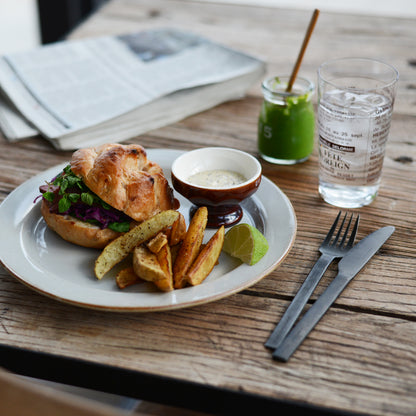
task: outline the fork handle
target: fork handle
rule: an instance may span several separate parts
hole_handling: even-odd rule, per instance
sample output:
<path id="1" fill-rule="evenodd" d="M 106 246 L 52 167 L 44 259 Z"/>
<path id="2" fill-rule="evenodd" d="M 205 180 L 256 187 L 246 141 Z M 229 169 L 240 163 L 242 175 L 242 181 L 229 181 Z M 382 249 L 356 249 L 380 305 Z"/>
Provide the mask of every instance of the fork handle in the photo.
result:
<path id="1" fill-rule="evenodd" d="M 287 362 L 291 356 L 301 344 L 303 341 L 317 324 L 348 284 L 351 279 L 345 276 L 340 272 L 336 277 L 314 303 L 290 333 L 273 353 L 273 359 L 285 362 Z"/>
<path id="2" fill-rule="evenodd" d="M 276 349 L 282 342 L 293 326 L 323 275 L 330 264 L 337 256 L 322 254 L 311 270 L 294 298 L 288 308 L 268 339 L 265 344 L 265 347 L 272 349 Z"/>

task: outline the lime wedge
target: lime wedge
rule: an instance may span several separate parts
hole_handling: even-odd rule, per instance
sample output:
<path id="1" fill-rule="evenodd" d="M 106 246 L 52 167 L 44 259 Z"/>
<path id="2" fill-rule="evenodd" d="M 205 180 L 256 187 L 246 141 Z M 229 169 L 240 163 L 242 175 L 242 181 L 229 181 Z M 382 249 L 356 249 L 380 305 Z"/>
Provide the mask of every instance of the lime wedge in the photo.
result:
<path id="1" fill-rule="evenodd" d="M 238 258 L 247 264 L 252 265 L 256 264 L 266 253 L 268 250 L 268 242 L 261 232 L 254 227 L 245 223 L 244 223 L 233 226 L 226 234 L 224 240 L 223 251 L 232 256 Z"/>

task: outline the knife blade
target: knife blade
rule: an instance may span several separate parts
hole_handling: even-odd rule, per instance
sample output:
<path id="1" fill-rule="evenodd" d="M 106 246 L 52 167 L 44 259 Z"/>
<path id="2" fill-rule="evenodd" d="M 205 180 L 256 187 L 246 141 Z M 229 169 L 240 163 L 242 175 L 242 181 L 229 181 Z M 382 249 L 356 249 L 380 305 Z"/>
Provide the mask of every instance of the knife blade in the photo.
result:
<path id="1" fill-rule="evenodd" d="M 318 298 L 295 327 L 290 332 L 273 354 L 273 359 L 286 362 L 296 350 L 310 332 L 320 320 L 329 308 L 342 292 L 348 284 L 359 272 L 388 239 L 396 228 L 392 226 L 388 226 L 379 229 L 367 236 L 354 246 L 342 259 L 338 265 L 338 273 L 334 280 L 329 284 L 327 288 Z"/>

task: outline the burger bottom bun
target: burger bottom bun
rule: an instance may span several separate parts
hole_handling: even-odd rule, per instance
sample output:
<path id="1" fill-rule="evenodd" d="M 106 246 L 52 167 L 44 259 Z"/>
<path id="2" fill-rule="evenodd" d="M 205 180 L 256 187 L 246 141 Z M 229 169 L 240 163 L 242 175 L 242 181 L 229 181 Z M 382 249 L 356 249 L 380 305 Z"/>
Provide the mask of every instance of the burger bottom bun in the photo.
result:
<path id="1" fill-rule="evenodd" d="M 42 199 L 41 209 L 41 213 L 49 228 L 53 230 L 65 240 L 80 246 L 92 248 L 103 248 L 111 241 L 124 233 L 117 232 L 107 228 L 106 229 L 102 229 L 95 225 L 77 219 L 68 215 L 61 215 L 52 213 L 49 211 L 49 207 L 46 201 Z"/>

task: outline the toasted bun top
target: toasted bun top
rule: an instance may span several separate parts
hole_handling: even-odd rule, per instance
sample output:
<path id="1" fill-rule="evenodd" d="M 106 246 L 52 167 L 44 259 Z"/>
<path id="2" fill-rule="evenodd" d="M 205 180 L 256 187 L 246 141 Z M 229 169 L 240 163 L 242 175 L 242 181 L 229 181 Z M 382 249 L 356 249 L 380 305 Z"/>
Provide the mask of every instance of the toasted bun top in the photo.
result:
<path id="1" fill-rule="evenodd" d="M 71 168 L 74 174 L 82 178 L 86 186 L 108 204 L 126 214 L 137 221 L 143 221 L 161 211 L 174 208 L 174 202 L 173 193 L 164 175 L 161 167 L 157 164 L 148 160 L 144 148 L 139 145 L 106 144 L 98 147 L 77 150 L 73 155 L 71 161 Z"/>

